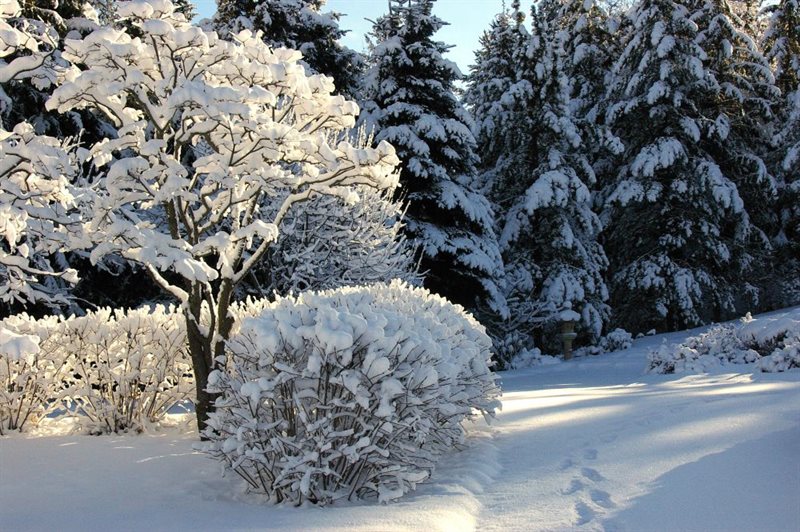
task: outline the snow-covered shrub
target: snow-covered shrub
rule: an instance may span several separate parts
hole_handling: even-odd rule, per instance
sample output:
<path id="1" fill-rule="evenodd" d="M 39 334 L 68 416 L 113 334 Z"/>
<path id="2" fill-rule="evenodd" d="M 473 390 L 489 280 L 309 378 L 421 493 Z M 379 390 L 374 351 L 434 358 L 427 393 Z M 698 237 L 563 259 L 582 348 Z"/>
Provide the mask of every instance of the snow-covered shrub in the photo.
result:
<path id="1" fill-rule="evenodd" d="M 56 317 L 48 317 L 38 320 L 23 314 L 7 318 L 0 323 L 0 435 L 7 431 L 22 431 L 36 424 L 48 411 L 50 407 L 64 397 L 66 390 L 64 384 L 72 378 L 70 364 L 66 362 L 68 357 L 62 348 L 57 335 L 49 334 L 61 326 L 63 319 Z"/>
<path id="2" fill-rule="evenodd" d="M 762 358 L 758 361 L 758 366 L 761 371 L 766 372 L 779 372 L 786 371 L 793 368 L 800 368 L 800 329 L 796 329 L 792 331 L 788 331 L 786 336 L 778 347 L 769 355 Z"/>
<path id="3" fill-rule="evenodd" d="M 259 298 L 276 293 L 283 295 L 308 290 L 326 290 L 340 287 L 385 282 L 399 278 L 414 284 L 422 284 L 422 276 L 418 270 L 414 244 L 402 234 L 402 202 L 393 200 L 394 187 L 386 192 L 360 186 L 357 190 L 360 201 L 350 204 L 341 198 L 330 196 L 318 196 L 298 205 L 287 215 L 284 227 L 272 247 L 242 283 L 241 291 Z M 277 209 L 277 205 L 264 207 L 266 211 Z M 369 142 L 358 142 L 365 147 Z"/>
<path id="4" fill-rule="evenodd" d="M 604 352 L 614 352 L 628 349 L 632 346 L 633 338 L 631 333 L 621 328 L 617 328 L 610 332 L 605 337 L 601 338 L 600 345 Z"/>
<path id="5" fill-rule="evenodd" d="M 736 324 L 717 325 L 705 332 L 687 339 L 679 345 L 671 345 L 663 344 L 648 355 L 648 371 L 653 373 L 705 372 L 717 367 L 733 364 L 746 364 L 758 362 L 757 367 L 763 371 L 782 371 L 795 367 L 800 367 L 800 357 L 797 352 L 800 347 L 800 308 L 788 312 L 760 318 L 752 318 L 749 313 Z"/>
<path id="6" fill-rule="evenodd" d="M 543 365 L 548 365 L 560 363 L 560 359 L 554 356 L 547 355 L 543 355 L 540 349 L 536 348 L 526 349 L 528 348 L 524 348 L 519 350 L 509 364 L 509 369 L 523 369 Z"/>
<path id="7" fill-rule="evenodd" d="M 182 317 L 174 308 L 159 306 L 128 311 L 101 309 L 82 317 L 50 317 L 38 320 L 25 315 L 11 316 L 0 324 L 0 427 L 17 430 L 36 425 L 40 418 L 56 410 L 67 413 L 63 408 L 65 402 L 72 405 L 80 425 L 92 432 L 115 432 L 125 430 L 141 430 L 147 422 L 158 422 L 176 402 L 191 398 L 194 387 L 190 362 L 185 348 L 186 338 Z M 28 340 L 29 346 L 24 351 L 20 349 L 20 338 Z"/>
<path id="8" fill-rule="evenodd" d="M 143 308 L 129 311 L 101 309 L 84 317 L 68 319 L 62 332 L 65 349 L 69 350 L 74 368 L 75 379 L 70 392 L 74 401 L 80 405 L 80 423 L 92 432 L 106 433 L 142 429 L 146 423 L 154 423 L 161 419 L 175 403 L 191 398 L 194 388 L 190 359 L 186 350 L 186 334 L 182 315 L 172 307 L 157 306 L 153 309 Z"/>
<path id="9" fill-rule="evenodd" d="M 718 325 L 699 335 L 688 338 L 681 344 L 676 346 L 664 343 L 657 349 L 648 354 L 648 372 L 655 373 L 680 373 L 684 372 L 701 373 L 723 365 L 732 364 L 743 364 L 755 362 L 760 357 L 759 353 L 743 342 L 736 336 L 734 325 Z"/>
<path id="10" fill-rule="evenodd" d="M 272 501 L 330 503 L 338 500 L 376 495 L 381 502 L 398 498 L 428 477 L 440 455 L 461 443 L 464 436 L 462 421 L 476 414 L 492 415 L 498 406 L 499 389 L 489 368 L 491 343 L 482 326 L 461 308 L 423 289 L 397 281 L 365 287 L 349 287 L 323 292 L 307 292 L 266 304 L 260 316 L 243 319 L 238 333 L 229 341 L 224 369 L 212 372 L 209 381 L 210 392 L 220 394 L 204 435 L 211 440 L 203 449 L 242 477 L 251 491 L 265 495 Z"/>

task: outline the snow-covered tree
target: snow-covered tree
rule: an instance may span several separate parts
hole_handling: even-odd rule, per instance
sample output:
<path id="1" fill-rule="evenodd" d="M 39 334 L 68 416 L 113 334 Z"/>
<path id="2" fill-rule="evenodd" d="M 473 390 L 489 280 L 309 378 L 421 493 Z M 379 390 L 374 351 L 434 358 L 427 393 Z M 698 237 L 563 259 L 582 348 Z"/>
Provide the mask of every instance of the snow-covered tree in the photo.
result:
<path id="1" fill-rule="evenodd" d="M 742 300 L 753 295 L 745 277 L 752 273 L 764 243 L 761 231 L 752 224 L 739 186 L 744 172 L 752 171 L 759 184 L 771 182 L 756 152 L 743 140 L 748 137 L 746 112 L 763 117 L 769 107 L 751 87 L 768 84 L 761 65 L 741 65 L 742 58 L 758 59 L 718 4 L 667 0 L 645 0 L 631 12 L 632 25 L 622 53 L 615 65 L 606 120 L 626 144 L 615 182 L 608 189 L 605 215 L 608 220 L 606 248 L 611 260 L 612 303 L 618 323 L 633 331 L 681 328 L 728 316 Z"/>
<path id="2" fill-rule="evenodd" d="M 244 294 L 260 297 L 271 296 L 275 293 L 285 295 L 306 290 L 323 290 L 353 285 L 363 285 L 400 279 L 416 284 L 422 284 L 422 276 L 417 270 L 415 249 L 402 233 L 402 203 L 392 198 L 394 190 L 381 191 L 364 188 L 358 191 L 361 201 L 352 205 L 337 197 L 326 196 L 314 198 L 299 205 L 288 214 L 277 240 L 264 257 L 254 268 L 252 275 L 243 281 L 241 289 Z"/>
<path id="3" fill-rule="evenodd" d="M 45 103 L 53 92 L 56 70 L 65 71 L 70 65 L 61 55 L 65 36 L 85 35 L 98 28 L 97 14 L 88 2 L 69 0 L 56 3 L 42 0 L 22 2 L 20 15 L 13 22 L 16 26 L 25 25 L 31 34 L 46 37 L 49 63 L 52 67 L 48 78 L 38 77 L 24 77 L 3 82 L 0 94 L 0 119 L 7 130 L 12 130 L 20 123 L 31 124 L 34 134 L 51 136 L 63 143 L 87 146 L 104 138 L 116 137 L 116 130 L 102 114 L 94 110 L 84 109 L 60 113 L 45 109 Z M 54 277 L 47 278 L 48 290 L 53 293 L 58 290 L 71 292 L 64 310 L 79 313 L 96 305 L 135 306 L 158 291 L 142 273 L 120 259 L 105 260 L 96 266 L 90 264 L 86 252 L 76 251 L 69 253 L 56 253 L 51 260 L 76 269 L 80 274 L 80 281 L 74 287 Z M 51 305 L 34 305 L 28 302 L 24 305 L 20 302 L 3 309 L 12 312 L 22 309 L 39 314 L 53 310 Z M 17 51 L 6 57 L 10 60 L 29 54 L 29 51 Z M 137 290 L 130 290 L 131 285 L 137 286 Z"/>
<path id="4" fill-rule="evenodd" d="M 599 337 L 608 315 L 607 292 L 602 274 L 607 262 L 597 238 L 602 226 L 592 210 L 591 187 L 596 180 L 590 155 L 605 138 L 594 130 L 603 129 L 585 118 L 595 103 L 588 94 L 604 80 L 587 80 L 598 67 L 596 38 L 586 35 L 596 28 L 586 28 L 603 16 L 594 4 L 581 1 L 572 3 L 542 2 L 533 13 L 531 35 L 526 35 L 516 3 L 509 14 L 498 18 L 497 28 L 512 27 L 510 44 L 482 53 L 487 56 L 495 55 L 494 61 L 478 56 L 479 63 L 491 68 L 506 64 L 507 49 L 511 49 L 511 67 L 500 81 L 504 92 L 489 101 L 491 70 L 480 75 L 474 70 L 467 94 L 471 96 L 474 110 L 485 115 L 476 117 L 495 131 L 478 137 L 484 142 L 484 179 L 490 186 L 490 196 L 497 206 L 503 255 L 507 270 L 506 293 L 514 319 L 513 328 L 539 332 L 542 338 L 556 337 L 551 331 L 562 309 L 572 308 L 581 314 L 582 330 L 586 337 Z M 493 39 L 498 42 L 509 30 L 504 30 Z"/>
<path id="5" fill-rule="evenodd" d="M 92 218 L 88 224 L 97 244 L 91 255 L 95 259 L 111 253 L 142 264 L 157 283 L 181 303 L 187 323 L 187 338 L 196 380 L 198 425 L 203 428 L 214 398 L 206 389 L 208 375 L 216 366 L 235 322 L 229 311 L 234 291 L 275 242 L 282 222 L 293 205 L 320 194 L 336 195 L 352 202 L 359 201 L 352 185 L 386 188 L 396 183 L 394 148 L 384 141 L 375 148 L 360 148 L 340 139 L 340 132 L 354 125 L 358 105 L 332 94 L 334 88 L 330 77 L 306 74 L 298 51 L 268 48 L 259 35 L 244 31 L 227 41 L 188 23 L 167 0 L 134 1 L 118 6 L 124 29 L 103 28 L 80 40 L 67 40 L 65 57 L 84 68 L 57 89 L 47 106 L 61 111 L 88 106 L 104 111 L 120 130 L 119 138 L 98 142 L 89 153 L 97 166 L 108 168 L 96 184 Z M 267 220 L 262 207 L 272 199 L 280 205 Z"/>
<path id="6" fill-rule="evenodd" d="M 37 134 L 44 134 L 61 139 L 78 136 L 90 142 L 114 134 L 113 129 L 93 112 L 70 112 L 62 115 L 48 111 L 43 107 L 54 87 L 55 78 L 51 75 L 52 79 L 26 78 L 12 80 L 4 83 L 5 94 L 0 94 L 0 116 L 6 129 L 11 129 L 20 122 L 30 122 Z M 42 36 L 47 35 L 48 44 L 51 54 L 49 58 L 53 66 L 64 70 L 70 65 L 60 56 L 64 37 L 68 34 L 78 32 L 85 34 L 98 27 L 95 14 L 88 4 L 81 1 L 73 0 L 54 2 L 43 0 L 22 2 L 19 21 L 24 21 L 30 32 Z"/>
<path id="7" fill-rule="evenodd" d="M 52 137 L 37 135 L 30 123 L 19 123 L 10 131 L 0 126 L 0 302 L 26 302 L 63 303 L 64 299 L 53 279 L 59 278 L 72 282 L 76 282 L 75 271 L 49 260 L 52 254 L 71 246 L 77 234 L 74 229 L 78 221 L 71 182 L 75 180 L 77 161 L 70 157 L 63 141 Z M 44 88 L 52 84 L 57 74 L 56 45 L 59 36 L 50 26 L 22 18 L 19 4 L 14 0 L 0 2 L 0 111 L 6 116 L 13 103 L 6 90 L 9 86 L 27 83 Z"/>
<path id="8" fill-rule="evenodd" d="M 782 101 L 779 107 L 775 130 L 774 144 L 777 150 L 773 167 L 779 177 L 779 205 L 781 228 L 775 240 L 779 253 L 778 270 L 782 282 L 780 305 L 795 304 L 800 300 L 800 225 L 800 4 L 795 0 L 783 0 L 766 8 L 769 18 L 769 23 L 762 40 L 764 51 L 774 70 L 776 84 L 782 93 Z"/>
<path id="9" fill-rule="evenodd" d="M 768 262 L 769 236 L 777 232 L 779 224 L 775 213 L 776 182 L 763 157 L 770 151 L 770 126 L 775 120 L 774 108 L 779 96 L 769 64 L 752 35 L 748 33 L 747 10 L 738 15 L 729 0 L 706 0 L 699 15 L 695 19 L 700 27 L 698 42 L 706 53 L 706 67 L 718 86 L 721 97 L 711 103 L 711 107 L 729 119 L 729 133 L 715 156 L 723 172 L 736 183 L 754 229 L 751 250 L 755 254 L 766 254 L 760 262 Z M 763 276 L 763 272 L 753 267 L 754 278 Z"/>
<path id="10" fill-rule="evenodd" d="M 610 78 L 612 65 L 620 52 L 620 18 L 612 15 L 603 8 L 604 3 L 588 0 L 571 0 L 561 4 L 554 16 L 559 34 L 559 44 L 562 48 L 564 77 L 570 86 L 568 90 L 570 96 L 569 107 L 581 128 L 582 144 L 580 151 L 586 154 L 595 174 L 597 182 L 593 188 L 597 189 L 602 186 L 613 164 L 609 161 L 623 149 L 619 140 L 605 124 L 604 116 L 605 94 Z"/>
<path id="11" fill-rule="evenodd" d="M 261 31 L 263 40 L 272 47 L 285 47 L 299 50 L 303 55 L 303 62 L 315 72 L 333 77 L 337 93 L 355 97 L 363 69 L 363 57 L 338 42 L 346 32 L 340 29 L 338 24 L 341 14 L 336 12 L 322 12 L 327 0 L 217 0 L 218 8 L 211 26 L 224 36 L 237 34 L 241 30 Z"/>
<path id="12" fill-rule="evenodd" d="M 401 161 L 401 191 L 409 203 L 406 218 L 407 233 L 422 249 L 421 267 L 426 273 L 426 287 L 472 309 L 482 304 L 503 316 L 508 311 L 496 280 L 502 275 L 502 263 L 493 229 L 493 213 L 485 197 L 474 190 L 477 158 L 470 117 L 454 94 L 454 83 L 461 77 L 457 66 L 443 57 L 449 46 L 434 40 L 433 36 L 445 23 L 432 14 L 433 0 L 391 0 L 389 13 L 375 23 L 365 93 L 365 122 L 375 127 L 376 139 L 389 141 L 395 146 Z"/>
<path id="13" fill-rule="evenodd" d="M 470 66 L 470 74 L 465 78 L 466 86 L 462 99 L 471 113 L 475 124 L 475 134 L 480 162 L 478 166 L 483 186 L 491 186 L 498 160 L 503 157 L 508 157 L 513 148 L 509 141 L 513 139 L 515 127 L 509 127 L 518 118 L 514 100 L 505 96 L 513 85 L 518 82 L 520 52 L 527 43 L 527 32 L 522 25 L 525 16 L 519 10 L 519 0 L 515 0 L 510 9 L 498 14 L 480 38 L 480 47 L 475 53 L 475 64 Z"/>

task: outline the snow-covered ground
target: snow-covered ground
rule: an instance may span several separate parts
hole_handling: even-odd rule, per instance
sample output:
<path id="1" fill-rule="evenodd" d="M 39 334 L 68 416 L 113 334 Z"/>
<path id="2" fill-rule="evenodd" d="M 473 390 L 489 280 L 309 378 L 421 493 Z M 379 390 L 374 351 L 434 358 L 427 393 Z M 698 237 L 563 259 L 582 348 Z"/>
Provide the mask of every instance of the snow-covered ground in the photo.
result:
<path id="1" fill-rule="evenodd" d="M 678 342 L 695 331 L 637 339 L 632 349 L 554 365 L 503 373 L 503 410 L 493 427 L 474 427 L 468 449 L 450 456 L 440 465 L 431 481 L 397 503 L 386 505 L 362 503 L 323 508 L 268 507 L 241 493 L 242 484 L 234 477 L 220 478 L 218 464 L 191 450 L 196 437 L 187 427 L 139 436 L 13 436 L 0 438 L 0 530 L 387 530 L 521 530 L 800 531 L 800 369 L 778 374 L 753 373 L 750 365 L 704 375 L 644 375 L 647 351 L 663 341 Z"/>

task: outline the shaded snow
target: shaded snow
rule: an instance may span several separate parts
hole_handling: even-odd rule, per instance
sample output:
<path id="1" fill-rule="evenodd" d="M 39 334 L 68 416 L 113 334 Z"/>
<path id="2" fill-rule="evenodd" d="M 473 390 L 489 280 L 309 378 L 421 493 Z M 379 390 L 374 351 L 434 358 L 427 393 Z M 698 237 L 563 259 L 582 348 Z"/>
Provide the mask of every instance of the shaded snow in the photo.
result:
<path id="1" fill-rule="evenodd" d="M 194 434 L 189 429 L 142 436 L 13 436 L 0 439 L 0 521 L 5 530 L 77 530 L 94 529 L 207 530 L 246 529 L 275 530 L 615 530 L 619 531 L 676 530 L 800 530 L 800 454 L 800 370 L 776 374 L 757 374 L 753 366 L 727 367 L 724 372 L 699 375 L 644 375 L 647 352 L 663 342 L 679 343 L 700 330 L 637 339 L 629 350 L 502 374 L 505 393 L 503 410 L 493 428 L 475 427 L 468 449 L 444 459 L 430 481 L 396 504 L 359 503 L 323 509 L 261 506 L 242 493 L 237 478 L 220 478 L 216 463 L 192 451 Z"/>

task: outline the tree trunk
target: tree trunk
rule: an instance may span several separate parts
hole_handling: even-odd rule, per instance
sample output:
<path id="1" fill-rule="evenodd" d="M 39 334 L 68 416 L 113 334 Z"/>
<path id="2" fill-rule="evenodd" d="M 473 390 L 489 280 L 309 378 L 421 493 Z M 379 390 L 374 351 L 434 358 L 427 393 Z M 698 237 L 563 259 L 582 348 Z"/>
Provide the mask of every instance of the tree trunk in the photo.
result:
<path id="1" fill-rule="evenodd" d="M 217 304 L 216 315 L 211 317 L 212 324 L 208 324 L 211 332 L 204 335 L 201 327 L 203 292 L 202 286 L 191 286 L 189 301 L 184 312 L 186 322 L 187 340 L 195 378 L 197 400 L 195 406 L 198 430 L 202 441 L 207 439 L 204 435 L 210 413 L 214 411 L 214 403 L 219 394 L 207 392 L 208 378 L 210 374 L 216 367 L 216 359 L 224 355 L 225 343 L 229 338 L 235 321 L 228 314 L 233 291 L 231 280 L 224 279 L 219 290 Z"/>

